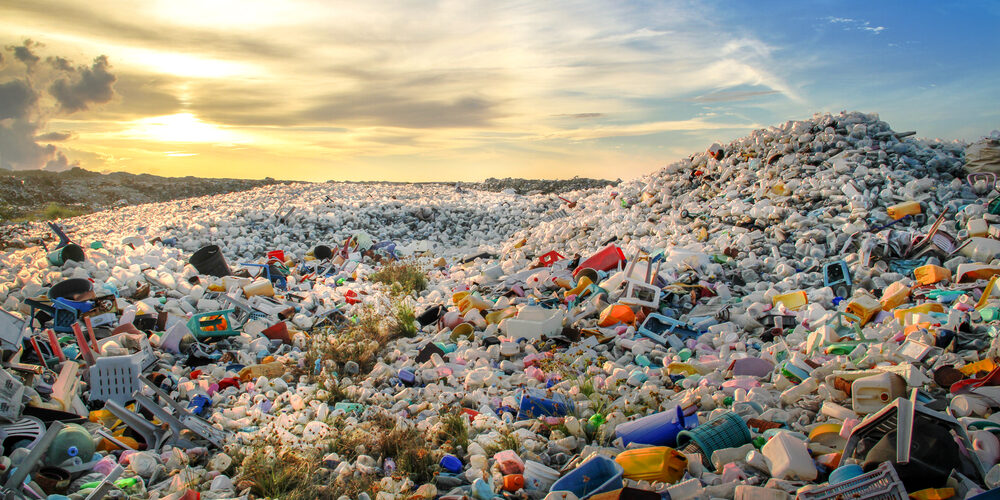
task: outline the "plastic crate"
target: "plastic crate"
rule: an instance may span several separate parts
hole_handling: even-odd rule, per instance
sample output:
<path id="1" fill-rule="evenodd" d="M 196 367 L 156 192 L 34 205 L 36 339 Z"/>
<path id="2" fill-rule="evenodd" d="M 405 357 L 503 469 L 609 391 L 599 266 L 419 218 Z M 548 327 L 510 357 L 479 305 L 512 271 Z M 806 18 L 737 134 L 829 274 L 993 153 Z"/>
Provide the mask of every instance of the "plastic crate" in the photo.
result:
<path id="1" fill-rule="evenodd" d="M 820 488 L 798 493 L 795 500 L 826 500 L 830 499 L 843 500 L 908 500 L 908 495 L 893 466 L 885 461 L 874 470 L 870 472 L 839 483 Z"/>
<path id="2" fill-rule="evenodd" d="M 235 326 L 229 315 L 235 311 L 232 309 L 195 314 L 187 323 L 188 328 L 197 340 L 214 339 L 238 335 L 240 333 L 233 329 Z"/>
<path id="3" fill-rule="evenodd" d="M 752 437 L 746 422 L 737 414 L 730 411 L 708 421 L 692 429 L 681 431 L 677 437 L 677 446 L 683 448 L 694 444 L 702 453 L 704 461 L 710 461 L 713 452 L 721 449 L 738 447 L 751 442 Z"/>
<path id="4" fill-rule="evenodd" d="M 14 377 L 5 370 L 0 370 L 0 420 L 11 422 L 15 421 L 20 418 L 24 406 L 23 402 L 24 386 L 22 382 Z"/>
<path id="5" fill-rule="evenodd" d="M 105 357 L 97 359 L 95 364 L 90 369 L 90 386 L 89 399 L 93 401 L 113 401 L 123 404 L 133 400 L 133 393 L 141 387 L 139 377 L 142 373 L 143 353 L 130 355 Z"/>

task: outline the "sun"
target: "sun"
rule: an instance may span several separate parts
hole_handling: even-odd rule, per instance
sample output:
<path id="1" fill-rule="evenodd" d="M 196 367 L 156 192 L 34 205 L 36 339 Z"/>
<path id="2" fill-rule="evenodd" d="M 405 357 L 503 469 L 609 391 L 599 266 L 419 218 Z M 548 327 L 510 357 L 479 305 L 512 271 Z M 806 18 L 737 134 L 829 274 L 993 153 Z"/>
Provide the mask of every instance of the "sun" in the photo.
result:
<path id="1" fill-rule="evenodd" d="M 178 114 L 159 116 L 139 119 L 134 121 L 132 126 L 123 131 L 122 135 L 132 138 L 161 142 L 182 143 L 242 144 L 251 142 L 249 137 L 231 129 L 204 122 L 191 113 L 178 113 Z"/>

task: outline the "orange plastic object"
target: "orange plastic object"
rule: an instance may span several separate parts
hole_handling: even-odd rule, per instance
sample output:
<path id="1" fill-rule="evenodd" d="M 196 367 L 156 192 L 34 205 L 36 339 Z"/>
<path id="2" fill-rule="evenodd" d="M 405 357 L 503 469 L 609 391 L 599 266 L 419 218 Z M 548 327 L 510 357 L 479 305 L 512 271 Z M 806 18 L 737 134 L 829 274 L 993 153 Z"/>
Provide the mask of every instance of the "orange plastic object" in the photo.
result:
<path id="1" fill-rule="evenodd" d="M 461 300 L 466 297 L 466 296 L 471 294 L 471 292 L 467 291 L 463 291 L 453 294 L 452 298 L 452 302 L 457 305 L 458 305 Z"/>
<path id="2" fill-rule="evenodd" d="M 967 376 L 971 376 L 981 372 L 992 372 L 997 366 L 995 362 L 991 359 L 985 359 L 972 363 L 968 364 L 958 369 L 963 374 Z"/>
<path id="3" fill-rule="evenodd" d="M 909 497 L 914 500 L 946 500 L 955 496 L 956 492 L 953 488 L 929 488 L 921 490 L 909 494 Z"/>
<path id="4" fill-rule="evenodd" d="M 632 324 L 636 321 L 636 317 L 630 306 L 619 304 L 610 305 L 602 311 L 599 321 L 598 326 L 603 327 L 609 327 L 621 323 Z"/>
<path id="5" fill-rule="evenodd" d="M 586 276 L 582 276 L 578 281 L 575 287 L 570 289 L 565 292 L 565 296 L 578 295 L 586 289 L 593 283 L 591 279 Z"/>
<path id="6" fill-rule="evenodd" d="M 797 310 L 808 304 L 808 299 L 805 291 L 799 290 L 800 291 L 791 292 L 775 296 L 772 300 L 772 304 L 776 307 L 780 304 L 784 305 L 789 310 Z"/>
<path id="7" fill-rule="evenodd" d="M 524 478 L 522 474 L 511 474 L 503 477 L 503 489 L 510 492 L 516 492 L 524 487 Z"/>
<path id="8" fill-rule="evenodd" d="M 624 477 L 631 480 L 657 482 L 676 483 L 683 477 L 688 465 L 685 455 L 670 447 L 661 446 L 626 450 L 618 455 L 615 460 L 624 470 Z"/>
<path id="9" fill-rule="evenodd" d="M 107 439 L 102 438 L 95 450 L 109 452 L 122 449 L 122 448 Z M 116 436 L 115 439 L 116 439 L 124 444 L 129 446 L 134 449 L 139 449 L 140 444 L 136 439 L 125 436 Z"/>
<path id="10" fill-rule="evenodd" d="M 896 282 L 887 287 L 884 292 L 880 301 L 881 306 L 884 311 L 890 311 L 903 304 L 908 301 L 912 289 L 901 282 Z"/>
<path id="11" fill-rule="evenodd" d="M 951 279 L 952 275 L 951 271 L 943 267 L 931 264 L 929 264 L 916 268 L 914 271 L 915 278 L 921 285 L 928 285 Z"/>
<path id="12" fill-rule="evenodd" d="M 893 220 L 898 220 L 908 215 L 915 215 L 921 213 L 921 207 L 918 201 L 907 201 L 887 208 L 887 213 Z"/>

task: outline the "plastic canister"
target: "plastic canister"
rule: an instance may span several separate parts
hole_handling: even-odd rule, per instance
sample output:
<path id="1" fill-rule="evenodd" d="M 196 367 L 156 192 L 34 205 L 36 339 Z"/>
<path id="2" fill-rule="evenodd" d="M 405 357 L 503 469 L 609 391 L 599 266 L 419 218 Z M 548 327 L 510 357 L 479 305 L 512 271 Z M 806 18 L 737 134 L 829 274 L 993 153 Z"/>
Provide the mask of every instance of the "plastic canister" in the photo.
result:
<path id="1" fill-rule="evenodd" d="M 818 472 L 805 443 L 788 432 L 782 431 L 774 435 L 761 449 L 762 454 L 769 459 L 771 464 L 770 471 L 772 477 L 780 479 L 793 479 L 811 481 L 816 479 Z"/>
<path id="2" fill-rule="evenodd" d="M 878 312 L 882 311 L 882 304 L 872 296 L 865 294 L 861 294 L 853 298 L 847 305 L 846 312 L 860 318 L 862 326 L 868 323 Z"/>
<path id="3" fill-rule="evenodd" d="M 970 237 L 987 237 L 989 230 L 989 225 L 983 218 L 977 218 L 975 219 L 970 219 L 967 224 L 967 229 Z"/>
<path id="4" fill-rule="evenodd" d="M 851 388 L 852 405 L 855 412 L 865 414 L 877 412 L 896 399 L 905 395 L 906 389 L 906 382 L 901 376 L 888 372 L 857 379 L 852 383 Z"/>
<path id="5" fill-rule="evenodd" d="M 790 292 L 773 297 L 772 303 L 775 307 L 780 304 L 784 305 L 789 310 L 797 310 L 809 303 L 808 299 L 805 291 L 800 290 L 798 291 Z"/>
<path id="6" fill-rule="evenodd" d="M 627 450 L 619 454 L 615 460 L 624 469 L 623 478 L 641 481 L 675 483 L 682 479 L 687 468 L 687 460 L 685 455 L 670 447 L 661 446 Z"/>
<path id="7" fill-rule="evenodd" d="M 51 466 L 59 465 L 67 460 L 77 458 L 82 462 L 90 461 L 95 452 L 95 445 L 93 437 L 82 425 L 70 423 L 64 426 L 56 436 L 53 442 L 46 452 L 44 463 Z"/>
<path id="8" fill-rule="evenodd" d="M 928 285 L 951 279 L 952 273 L 948 269 L 932 264 L 928 264 L 914 269 L 914 275 L 916 280 L 922 285 Z"/>
<path id="9" fill-rule="evenodd" d="M 741 484 L 735 487 L 735 491 L 734 500 L 788 500 L 791 498 L 789 494 L 779 489 Z"/>
<path id="10" fill-rule="evenodd" d="M 525 470 L 523 461 L 521 459 L 513 450 L 504 450 L 495 454 L 493 458 L 497 461 L 498 466 L 500 470 L 504 475 L 517 474 L 522 474 Z"/>
<path id="11" fill-rule="evenodd" d="M 975 261 L 987 263 L 991 261 L 998 255 L 1000 255 L 1000 241 L 989 238 L 979 237 L 971 237 L 960 251 L 961 254 Z"/>
<path id="12" fill-rule="evenodd" d="M 908 201 L 887 207 L 887 213 L 893 220 L 898 220 L 908 215 L 915 215 L 921 213 L 921 207 L 918 201 Z"/>
<path id="13" fill-rule="evenodd" d="M 653 414 L 628 422 L 620 424 L 615 428 L 616 436 L 622 439 L 624 447 L 634 443 L 658 446 L 672 446 L 676 444 L 677 434 L 683 430 L 692 429 L 698 425 L 698 417 L 696 413 L 685 417 L 682 407 L 678 406 L 673 409 Z"/>
<path id="14" fill-rule="evenodd" d="M 511 474 L 503 476 L 503 489 L 510 492 L 515 492 L 524 488 L 525 484 L 524 478 L 522 474 Z"/>

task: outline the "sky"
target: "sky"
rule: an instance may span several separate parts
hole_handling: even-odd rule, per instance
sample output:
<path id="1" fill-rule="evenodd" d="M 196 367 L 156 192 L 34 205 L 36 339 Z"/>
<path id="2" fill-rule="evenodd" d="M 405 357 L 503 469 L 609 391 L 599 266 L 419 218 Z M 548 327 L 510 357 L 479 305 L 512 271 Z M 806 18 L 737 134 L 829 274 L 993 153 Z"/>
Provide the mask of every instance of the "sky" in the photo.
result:
<path id="1" fill-rule="evenodd" d="M 824 112 L 857 111 L 877 113 L 897 131 L 915 130 L 920 137 L 973 141 L 1000 126 L 1000 2 L 708 1 L 519 1 L 143 0 L 0 0 L 0 168 L 62 170 L 76 166 L 100 172 L 123 171 L 161 175 L 309 180 L 473 181 L 490 177 L 630 179 L 751 131 Z"/>

